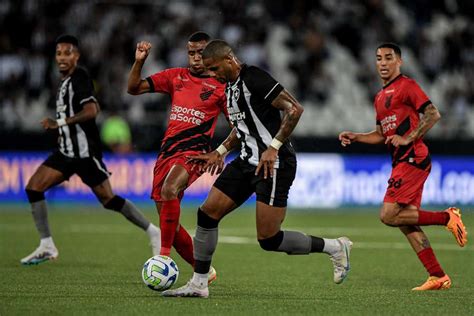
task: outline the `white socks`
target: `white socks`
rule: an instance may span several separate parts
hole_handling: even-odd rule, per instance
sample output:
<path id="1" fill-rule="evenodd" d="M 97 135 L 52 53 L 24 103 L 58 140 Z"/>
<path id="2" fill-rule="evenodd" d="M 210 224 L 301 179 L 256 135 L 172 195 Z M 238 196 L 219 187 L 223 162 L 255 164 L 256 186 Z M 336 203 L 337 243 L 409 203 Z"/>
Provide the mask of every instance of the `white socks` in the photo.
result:
<path id="1" fill-rule="evenodd" d="M 42 247 L 51 248 L 55 248 L 55 245 L 53 240 L 51 236 L 50 237 L 42 238 L 40 241 L 40 246 Z"/>
<path id="2" fill-rule="evenodd" d="M 332 255 L 341 250 L 341 246 L 340 242 L 336 239 L 329 239 L 323 238 L 324 242 L 324 245 L 323 252 L 328 254 L 331 255 Z"/>
<path id="3" fill-rule="evenodd" d="M 201 274 L 194 272 L 193 275 L 192 279 L 192 283 L 193 283 L 201 288 L 206 288 L 208 285 L 208 273 L 202 274 Z"/>
<path id="4" fill-rule="evenodd" d="M 146 230 L 146 232 L 150 238 L 152 238 L 156 236 L 160 236 L 160 229 L 153 224 L 151 222 L 150 224 Z"/>

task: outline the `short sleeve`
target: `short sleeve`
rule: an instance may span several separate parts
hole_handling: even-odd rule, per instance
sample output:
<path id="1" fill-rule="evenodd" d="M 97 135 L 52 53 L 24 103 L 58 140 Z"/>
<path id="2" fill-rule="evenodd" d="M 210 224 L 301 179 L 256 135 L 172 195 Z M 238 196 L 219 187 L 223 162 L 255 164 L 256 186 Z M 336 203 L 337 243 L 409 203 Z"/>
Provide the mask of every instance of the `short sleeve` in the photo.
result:
<path id="1" fill-rule="evenodd" d="M 225 116 L 228 121 L 227 101 L 226 95 L 224 92 L 221 97 L 220 97 L 218 102 L 218 106 L 220 110 Z"/>
<path id="2" fill-rule="evenodd" d="M 150 86 L 150 92 L 155 92 L 166 93 L 171 94 L 173 87 L 173 80 L 176 75 L 176 73 L 175 69 L 166 69 L 166 70 L 156 73 L 146 78 Z"/>
<path id="3" fill-rule="evenodd" d="M 97 101 L 94 95 L 94 90 L 93 83 L 87 72 L 83 68 L 78 68 L 72 79 L 72 85 L 74 92 L 74 98 L 79 105 L 81 106 L 88 102 L 97 102 Z"/>
<path id="4" fill-rule="evenodd" d="M 269 74 L 263 70 L 259 68 L 254 66 L 250 66 L 247 71 L 248 71 L 248 75 L 245 81 L 248 89 L 252 93 L 270 103 L 277 97 L 284 88 L 284 87 Z"/>
<path id="5" fill-rule="evenodd" d="M 405 102 L 414 108 L 418 113 L 424 113 L 425 108 L 432 103 L 428 97 L 425 93 L 420 87 L 414 80 L 410 80 L 408 84 L 405 88 Z"/>

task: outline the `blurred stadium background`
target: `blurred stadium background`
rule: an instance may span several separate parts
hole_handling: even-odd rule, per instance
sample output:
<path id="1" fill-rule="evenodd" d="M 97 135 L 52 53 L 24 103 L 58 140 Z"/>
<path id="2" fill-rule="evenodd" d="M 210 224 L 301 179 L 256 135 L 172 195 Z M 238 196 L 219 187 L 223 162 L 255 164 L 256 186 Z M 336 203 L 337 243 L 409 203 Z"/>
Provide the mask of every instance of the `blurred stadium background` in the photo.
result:
<path id="1" fill-rule="evenodd" d="M 308 153 L 300 162 L 300 174 L 293 190 L 300 199 L 292 205 L 317 206 L 339 206 L 343 204 L 378 204 L 383 193 L 390 166 L 385 148 L 357 145 L 343 150 L 336 137 L 341 130 L 367 131 L 374 127 L 373 97 L 381 86 L 374 65 L 374 48 L 382 41 L 393 41 L 401 44 L 405 63 L 402 71 L 417 80 L 442 112 L 443 119 L 427 136 L 433 155 L 443 155 L 434 165 L 434 171 L 427 188 L 432 198 L 424 202 L 474 204 L 474 168 L 471 163 L 474 152 L 474 33 L 473 13 L 474 2 L 457 0 L 415 1 L 398 0 L 332 1 L 147 1 L 139 0 L 106 1 L 2 0 L 0 5 L 0 174 L 0 200 L 12 200 L 22 196 L 22 186 L 55 143 L 55 135 L 43 133 L 38 122 L 45 116 L 53 116 L 58 73 L 54 60 L 54 39 L 62 33 L 76 34 L 80 38 L 82 54 L 80 63 L 88 68 L 94 80 L 99 102 L 103 110 L 98 121 L 102 128 L 105 142 L 114 137 L 130 143 L 134 156 L 118 158 L 108 155 L 110 167 L 114 173 L 112 179 L 121 194 L 130 193 L 132 198 L 147 198 L 151 177 L 149 173 L 167 123 L 168 97 L 157 94 L 134 97 L 126 93 L 127 76 L 134 59 L 134 49 L 137 41 L 146 39 L 152 42 L 153 48 L 144 68 L 144 77 L 164 68 L 186 65 L 186 38 L 194 31 L 203 30 L 232 44 L 241 60 L 265 68 L 299 99 L 306 109 L 292 140 L 298 151 Z M 229 132 L 222 119 L 215 143 L 220 142 Z M 88 196 L 79 184 L 69 183 L 68 193 L 79 191 Z M 201 200 L 205 195 L 205 187 L 201 186 L 196 196 Z M 359 159 L 353 154 L 377 154 Z M 40 154 L 17 154 L 34 150 Z M 333 153 L 318 156 L 309 153 Z"/>
<path id="2" fill-rule="evenodd" d="M 355 145 L 343 150 L 336 138 L 341 130 L 369 131 L 375 124 L 372 100 L 381 85 L 375 70 L 374 48 L 381 42 L 392 41 L 401 44 L 405 64 L 403 72 L 417 80 L 441 111 L 443 118 L 426 137 L 434 158 L 432 173 L 425 186 L 424 205 L 435 205 L 440 209 L 453 204 L 462 205 L 467 228 L 473 227 L 474 176 L 474 0 L 319 0 L 269 1 L 219 0 L 197 1 L 138 0 L 70 1 L 48 0 L 0 0 L 0 259 L 0 314 L 39 313 L 106 314 L 143 314 L 159 308 L 169 314 L 209 313 L 306 314 L 437 314 L 472 315 L 474 310 L 472 282 L 474 255 L 472 243 L 460 251 L 448 233 L 438 227 L 427 229 L 439 257 L 453 279 L 453 289 L 440 296 L 414 295 L 408 290 L 424 280 L 424 271 L 401 234 L 380 224 L 376 214 L 384 193 L 391 166 L 386 148 Z M 186 65 L 186 38 L 195 30 L 203 30 L 232 44 L 241 60 L 265 68 L 304 104 L 305 111 L 292 139 L 299 153 L 298 172 L 289 200 L 291 212 L 284 227 L 297 228 L 309 233 L 331 237 L 347 234 L 355 241 L 350 280 L 340 288 L 331 283 L 329 261 L 323 256 L 282 256 L 260 251 L 255 238 L 253 209 L 247 207 L 223 221 L 216 259 L 220 278 L 209 301 L 161 300 L 141 283 L 139 271 L 149 254 L 146 237 L 120 217 L 103 210 L 89 190 L 75 177 L 47 194 L 51 224 L 61 255 L 59 262 L 28 268 L 19 267 L 19 260 L 37 245 L 37 236 L 23 189 L 30 176 L 55 145 L 55 136 L 42 131 L 39 122 L 44 116 L 54 116 L 58 73 L 54 60 L 54 40 L 59 34 L 70 33 L 79 36 L 82 55 L 79 63 L 89 69 L 103 111 L 98 120 L 106 143 L 115 137 L 124 141 L 123 154 L 114 153 L 109 146 L 106 160 L 115 192 L 139 204 L 148 217 L 158 221 L 149 195 L 153 167 L 167 121 L 169 98 L 155 93 L 134 98 L 126 93 L 127 76 L 133 62 L 136 42 L 148 39 L 154 46 L 144 68 L 144 76 L 166 68 Z M 205 175 L 186 191 L 182 223 L 191 230 L 195 227 L 195 206 L 204 199 L 214 179 Z M 185 283 L 192 270 L 176 255 L 182 274 L 179 285 Z M 222 119 L 216 133 L 215 144 L 219 143 L 229 131 Z"/>

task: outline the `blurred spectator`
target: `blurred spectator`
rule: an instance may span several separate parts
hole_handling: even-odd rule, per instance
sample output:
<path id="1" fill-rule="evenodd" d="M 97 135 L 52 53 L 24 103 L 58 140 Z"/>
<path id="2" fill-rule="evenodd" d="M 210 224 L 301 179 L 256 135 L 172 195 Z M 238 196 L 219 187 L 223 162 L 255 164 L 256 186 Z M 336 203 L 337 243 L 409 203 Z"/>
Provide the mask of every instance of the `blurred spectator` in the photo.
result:
<path id="1" fill-rule="evenodd" d="M 371 122 L 372 97 L 381 86 L 375 81 L 373 60 L 374 48 L 382 41 L 395 41 L 403 47 L 405 61 L 415 77 L 450 121 L 474 116 L 474 23 L 472 18 L 474 2 L 455 0 L 446 1 L 372 0 L 344 1 L 320 0 L 273 1 L 263 0 L 245 1 L 215 0 L 204 2 L 185 0 L 171 2 L 162 0 L 114 1 L 2 0 L 0 7 L 0 131 L 32 132 L 32 120 L 48 111 L 47 100 L 54 100 L 52 82 L 56 82 L 57 73 L 49 55 L 55 38 L 62 33 L 80 34 L 83 54 L 81 61 L 91 72 L 104 113 L 114 113 L 127 118 L 134 133 L 144 128 L 148 131 L 135 138 L 139 143 L 139 150 L 157 150 L 150 147 L 165 124 L 166 100 L 157 96 L 144 96 L 131 100 L 126 94 L 126 78 L 133 59 L 134 45 L 140 40 L 148 40 L 154 45 L 153 54 L 147 62 L 153 71 L 183 65 L 182 48 L 188 33 L 201 29 L 216 37 L 226 39 L 245 60 L 278 75 L 284 85 L 308 107 L 313 108 L 301 117 L 308 129 L 297 129 L 294 134 L 332 136 L 343 127 L 355 129 L 365 122 Z M 463 134 L 470 138 L 474 138 L 474 127 L 462 132 L 462 124 L 451 124 L 451 130 L 436 126 L 429 137 L 450 138 Z M 349 115 L 341 115 L 349 103 L 354 112 Z M 330 124 L 326 121 L 331 118 L 337 118 Z"/>
<path id="2" fill-rule="evenodd" d="M 126 120 L 121 117 L 116 115 L 112 115 L 105 120 L 102 124 L 101 131 L 101 137 L 102 141 L 113 153 L 122 154 L 132 153 L 132 141 L 131 132 L 128 124 Z"/>

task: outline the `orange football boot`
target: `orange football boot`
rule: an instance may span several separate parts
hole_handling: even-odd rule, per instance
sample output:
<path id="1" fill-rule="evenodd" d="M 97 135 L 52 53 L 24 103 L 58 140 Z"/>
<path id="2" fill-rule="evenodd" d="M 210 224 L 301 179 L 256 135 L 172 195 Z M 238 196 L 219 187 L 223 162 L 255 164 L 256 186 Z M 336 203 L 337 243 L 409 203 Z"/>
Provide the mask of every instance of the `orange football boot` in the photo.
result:
<path id="1" fill-rule="evenodd" d="M 446 226 L 447 230 L 451 231 L 460 247 L 464 247 L 466 245 L 467 241 L 467 231 L 461 219 L 461 212 L 459 208 L 453 207 L 451 207 L 444 211 L 449 214 L 449 220 Z"/>
<path id="2" fill-rule="evenodd" d="M 442 277 L 430 276 L 425 283 L 419 286 L 412 289 L 414 291 L 440 290 L 449 289 L 451 286 L 451 281 L 448 275 L 446 274 Z"/>

